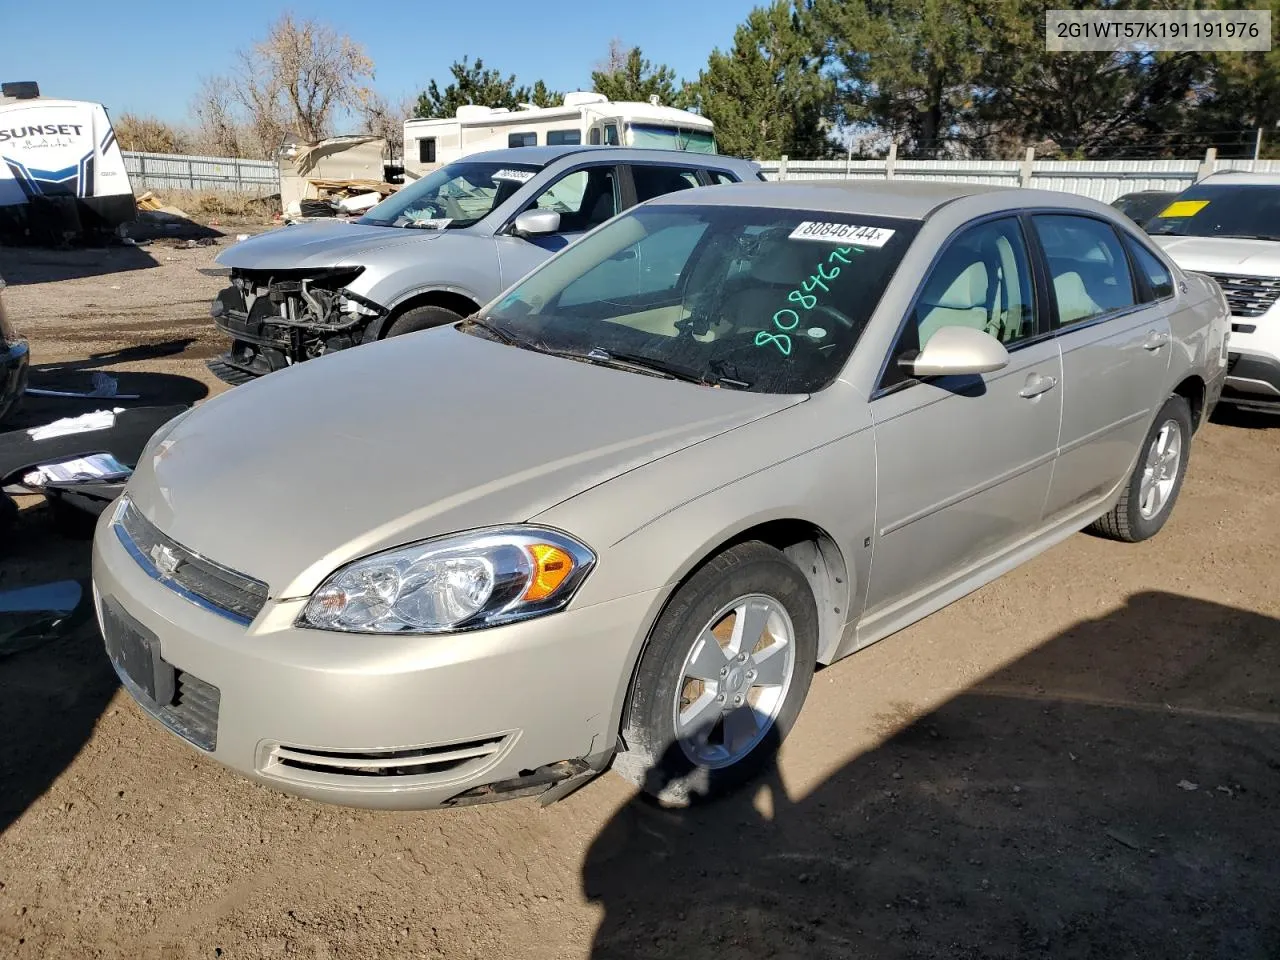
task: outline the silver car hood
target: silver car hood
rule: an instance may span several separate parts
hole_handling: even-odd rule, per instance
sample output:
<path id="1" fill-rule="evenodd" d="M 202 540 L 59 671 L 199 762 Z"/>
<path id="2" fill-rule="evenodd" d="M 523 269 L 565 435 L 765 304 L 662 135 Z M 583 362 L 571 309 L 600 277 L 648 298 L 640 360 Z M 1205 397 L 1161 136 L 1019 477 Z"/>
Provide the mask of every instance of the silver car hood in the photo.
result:
<path id="1" fill-rule="evenodd" d="M 802 396 L 778 396 L 712 388 L 600 367 L 495 343 L 444 327 L 323 356 L 231 390 L 193 409 L 137 466 L 128 490 L 141 512 L 167 535 L 212 560 L 266 582 L 276 598 L 308 595 L 336 566 L 386 547 L 491 524 L 522 522 L 595 485 L 693 444 L 801 402 Z"/>
<path id="2" fill-rule="evenodd" d="M 306 223 L 281 227 L 236 243 L 220 253 L 215 259 L 217 263 L 234 268 L 277 270 L 327 266 L 361 265 L 363 256 L 373 251 L 407 244 L 428 242 L 443 235 L 443 231 L 386 227 L 339 221 L 328 223 Z"/>

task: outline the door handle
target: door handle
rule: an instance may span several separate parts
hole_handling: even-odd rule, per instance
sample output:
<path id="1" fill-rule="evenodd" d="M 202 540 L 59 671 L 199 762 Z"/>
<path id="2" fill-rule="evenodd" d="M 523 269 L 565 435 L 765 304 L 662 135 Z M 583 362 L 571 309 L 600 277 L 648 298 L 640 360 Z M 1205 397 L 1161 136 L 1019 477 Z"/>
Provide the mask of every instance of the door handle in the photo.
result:
<path id="1" fill-rule="evenodd" d="M 1020 390 L 1019 395 L 1024 398 L 1034 398 L 1054 388 L 1058 382 L 1056 377 L 1033 374 L 1028 377 L 1024 387 Z"/>
<path id="2" fill-rule="evenodd" d="M 1169 342 L 1170 337 L 1168 333 L 1156 331 L 1151 331 L 1143 344 L 1144 349 L 1151 351 L 1159 350 Z"/>

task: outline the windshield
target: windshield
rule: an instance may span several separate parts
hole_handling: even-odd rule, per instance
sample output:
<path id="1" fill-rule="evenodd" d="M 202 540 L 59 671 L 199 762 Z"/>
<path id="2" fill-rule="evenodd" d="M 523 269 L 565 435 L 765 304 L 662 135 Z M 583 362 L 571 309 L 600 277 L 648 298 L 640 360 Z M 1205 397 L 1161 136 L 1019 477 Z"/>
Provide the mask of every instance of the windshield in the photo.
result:
<path id="1" fill-rule="evenodd" d="M 1181 193 L 1143 226 L 1149 234 L 1207 237 L 1242 237 L 1280 240 L 1280 185 L 1228 184 L 1207 184 L 1192 187 Z"/>
<path id="2" fill-rule="evenodd" d="M 824 388 L 839 374 L 919 225 L 916 221 L 760 208 L 662 205 L 634 209 L 564 250 L 510 290 L 484 320 L 513 343 L 554 352 L 571 352 L 585 359 L 616 360 L 686 379 L 765 393 L 805 393 Z"/>
<path id="3" fill-rule="evenodd" d="M 655 124 L 632 123 L 628 126 L 631 133 L 631 146 L 639 148 L 675 149 L 698 153 L 717 154 L 717 146 L 713 135 L 710 131 Z"/>
<path id="4" fill-rule="evenodd" d="M 461 161 L 442 167 L 420 180 L 403 188 L 368 210 L 357 222 L 381 226 L 445 229 L 470 226 L 484 217 L 533 177 L 540 168 L 532 164 Z"/>

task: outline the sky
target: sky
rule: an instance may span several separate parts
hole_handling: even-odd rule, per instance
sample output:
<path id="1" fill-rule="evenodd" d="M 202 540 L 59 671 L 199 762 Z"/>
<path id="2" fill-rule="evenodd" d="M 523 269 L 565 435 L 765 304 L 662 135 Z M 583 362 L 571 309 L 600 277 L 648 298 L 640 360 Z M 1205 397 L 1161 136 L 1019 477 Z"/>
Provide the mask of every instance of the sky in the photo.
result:
<path id="1" fill-rule="evenodd" d="M 540 3 L 494 0 L 473 3 L 445 0 L 354 2 L 315 0 L 293 5 L 256 0 L 131 0 L 127 3 L 104 3 L 98 0 L 66 0 L 58 6 L 55 43 L 7 43 L 0 66 L 4 81 L 36 80 L 43 95 L 103 102 L 114 116 L 128 111 L 183 123 L 202 77 L 225 72 L 232 66 L 236 49 L 248 49 L 283 11 L 323 20 L 363 45 L 375 64 L 374 87 L 393 104 L 424 89 L 433 77 L 444 87 L 451 62 L 468 55 L 526 84 L 542 78 L 555 90 L 590 89 L 590 71 L 606 54 L 612 37 L 641 48 L 647 59 L 672 66 L 680 79 L 693 79 L 713 48 L 729 49 L 735 29 L 761 0 L 714 0 L 693 4 L 685 0 L 544 0 Z M 1 1 L 5 34 L 11 37 L 48 37 L 52 24 L 43 5 Z"/>

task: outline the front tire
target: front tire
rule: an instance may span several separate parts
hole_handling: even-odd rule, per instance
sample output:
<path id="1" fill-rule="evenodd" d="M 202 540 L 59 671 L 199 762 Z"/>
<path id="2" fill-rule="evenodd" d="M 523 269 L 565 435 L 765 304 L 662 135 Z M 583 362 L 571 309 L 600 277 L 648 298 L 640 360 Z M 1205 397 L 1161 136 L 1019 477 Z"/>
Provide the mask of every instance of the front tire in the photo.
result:
<path id="1" fill-rule="evenodd" d="M 1129 479 L 1115 507 L 1092 525 L 1091 529 L 1106 537 L 1126 542 L 1136 542 L 1150 538 L 1160 531 L 1170 515 L 1181 488 L 1189 459 L 1192 430 L 1190 408 L 1186 398 L 1174 395 L 1163 406 L 1154 420 Z"/>
<path id="2" fill-rule="evenodd" d="M 388 338 L 457 322 L 464 318 L 461 315 L 445 307 L 433 305 L 426 305 L 407 310 L 392 323 L 386 334 Z"/>
<path id="3" fill-rule="evenodd" d="M 684 806 L 696 800 L 713 799 L 751 779 L 769 763 L 797 717 L 808 692 L 816 661 L 819 617 L 812 592 L 801 571 L 778 550 L 754 540 L 735 546 L 714 558 L 679 588 L 656 624 L 636 671 L 623 738 L 626 748 L 615 760 L 613 769 L 666 806 Z"/>

